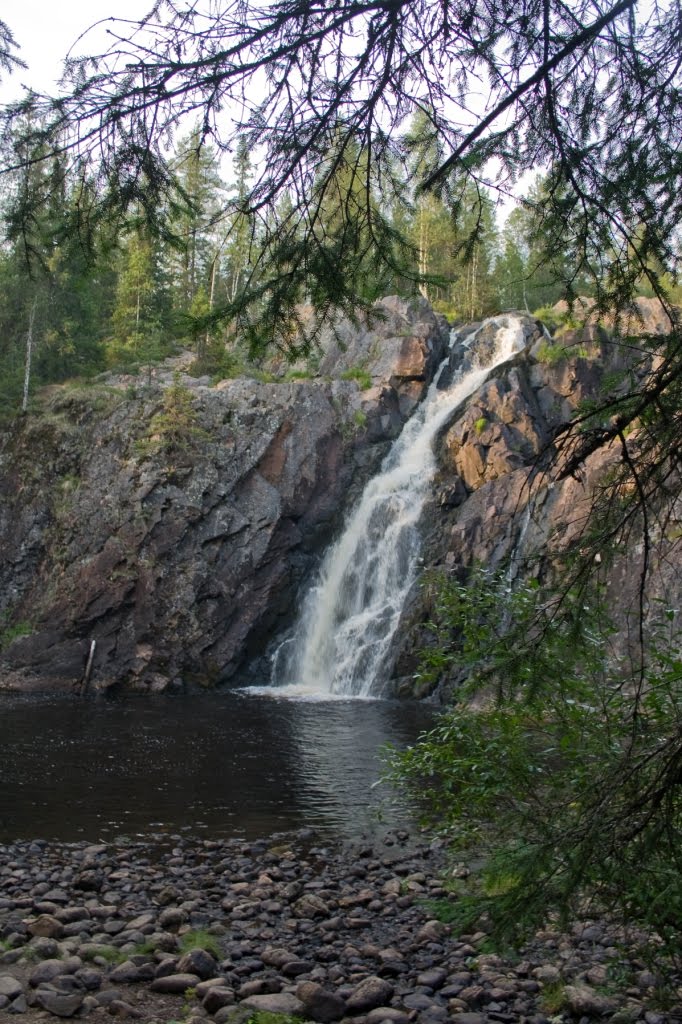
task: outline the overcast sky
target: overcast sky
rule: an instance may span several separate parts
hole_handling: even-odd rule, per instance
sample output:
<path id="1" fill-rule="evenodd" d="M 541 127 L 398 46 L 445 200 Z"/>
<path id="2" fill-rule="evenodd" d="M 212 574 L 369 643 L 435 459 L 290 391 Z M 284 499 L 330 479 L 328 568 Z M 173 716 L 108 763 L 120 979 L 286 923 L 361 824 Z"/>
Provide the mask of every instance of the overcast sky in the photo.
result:
<path id="1" fill-rule="evenodd" d="M 61 61 L 82 32 L 100 20 L 114 16 L 122 18 L 141 18 L 152 5 L 151 0 L 40 0 L 23 0 L 10 6 L 5 4 L 1 17 L 8 24 L 21 48 L 19 54 L 29 66 L 27 70 L 20 70 L 3 80 L 0 87 L 0 98 L 5 101 L 19 97 L 24 84 L 38 91 L 51 91 L 60 75 Z M 92 30 L 78 48 L 80 52 L 98 52 L 106 47 L 105 25 Z"/>

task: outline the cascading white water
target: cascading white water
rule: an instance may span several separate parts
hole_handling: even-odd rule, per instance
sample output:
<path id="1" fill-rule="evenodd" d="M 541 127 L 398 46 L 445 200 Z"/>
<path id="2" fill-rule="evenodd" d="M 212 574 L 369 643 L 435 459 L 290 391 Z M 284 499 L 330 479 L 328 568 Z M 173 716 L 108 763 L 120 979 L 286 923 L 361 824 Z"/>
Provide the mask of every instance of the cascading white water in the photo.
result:
<path id="1" fill-rule="evenodd" d="M 414 581 L 420 545 L 418 522 L 437 465 L 431 442 L 450 414 L 484 382 L 491 370 L 525 347 L 522 321 L 512 316 L 500 316 L 485 322 L 466 342 L 472 360 L 470 368 L 460 373 L 447 390 L 438 391 L 438 381 L 449 359 L 444 360 L 425 398 L 403 430 L 384 461 L 380 473 L 368 483 L 339 540 L 327 551 L 316 582 L 307 595 L 292 637 L 280 646 L 273 660 L 273 684 L 291 694 L 363 697 L 380 694 L 382 668 L 386 661 L 407 595 Z M 476 357 L 476 340 L 485 327 L 496 329 L 494 349 L 483 362 Z"/>

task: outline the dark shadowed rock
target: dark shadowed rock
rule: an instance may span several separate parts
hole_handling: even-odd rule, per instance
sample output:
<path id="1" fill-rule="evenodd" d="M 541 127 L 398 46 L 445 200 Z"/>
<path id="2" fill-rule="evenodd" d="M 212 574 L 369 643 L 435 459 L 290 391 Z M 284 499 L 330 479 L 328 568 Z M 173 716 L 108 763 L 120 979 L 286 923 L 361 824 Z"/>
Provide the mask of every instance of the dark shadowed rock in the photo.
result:
<path id="1" fill-rule="evenodd" d="M 83 992 L 63 993 L 41 987 L 35 993 L 31 1004 L 38 1007 L 58 1017 L 67 1018 L 73 1017 L 79 1010 L 83 1002 L 84 996 Z"/>
<path id="2" fill-rule="evenodd" d="M 347 1007 L 345 1001 L 335 993 L 312 981 L 304 981 L 297 986 L 296 993 L 297 998 L 301 1001 L 305 1008 L 306 1015 L 323 1024 L 340 1019 L 345 1015 Z"/>
<path id="3" fill-rule="evenodd" d="M 201 948 L 195 948 L 190 950 L 178 960 L 177 969 L 178 973 L 188 973 L 197 975 L 203 980 L 211 978 L 215 976 L 217 969 L 217 962 L 214 956 L 207 951 Z"/>

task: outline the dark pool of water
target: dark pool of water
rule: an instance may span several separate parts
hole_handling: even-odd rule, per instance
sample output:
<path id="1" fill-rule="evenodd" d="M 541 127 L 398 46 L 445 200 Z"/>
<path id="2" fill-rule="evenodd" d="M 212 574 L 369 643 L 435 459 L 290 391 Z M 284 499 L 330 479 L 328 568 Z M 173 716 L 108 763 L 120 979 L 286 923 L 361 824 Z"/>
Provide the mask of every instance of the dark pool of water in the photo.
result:
<path id="1" fill-rule="evenodd" d="M 234 691 L 210 695 L 130 699 L 2 696 L 0 700 L 0 843 L 20 839 L 97 840 L 125 836 L 197 835 L 207 837 L 241 836 L 252 838 L 306 826 L 333 837 L 352 838 L 383 826 L 405 824 L 405 817 L 382 805 L 387 795 L 383 786 L 373 786 L 382 771 L 378 751 L 382 744 L 408 745 L 432 720 L 432 712 L 424 706 L 378 701 L 295 701 Z"/>

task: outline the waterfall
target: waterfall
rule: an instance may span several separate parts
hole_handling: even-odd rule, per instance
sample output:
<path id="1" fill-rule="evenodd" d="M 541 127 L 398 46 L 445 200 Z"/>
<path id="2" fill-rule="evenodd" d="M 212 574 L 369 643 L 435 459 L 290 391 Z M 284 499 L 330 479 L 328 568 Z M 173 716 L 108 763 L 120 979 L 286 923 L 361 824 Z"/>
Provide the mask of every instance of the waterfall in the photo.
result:
<path id="1" fill-rule="evenodd" d="M 378 475 L 369 482 L 338 539 L 326 553 L 318 577 L 306 597 L 292 636 L 280 646 L 273 659 L 273 684 L 294 695 L 365 697 L 380 695 L 383 672 L 407 594 L 414 583 L 420 547 L 419 520 L 437 466 L 432 441 L 454 410 L 483 384 L 492 369 L 525 347 L 523 322 L 515 316 L 500 316 L 484 322 L 466 341 L 466 363 L 447 390 L 438 390 L 438 382 L 450 358 L 446 357 L 424 399 L 388 453 Z M 494 350 L 486 343 L 485 355 L 477 353 L 477 339 L 485 329 L 486 340 L 494 330 Z"/>

